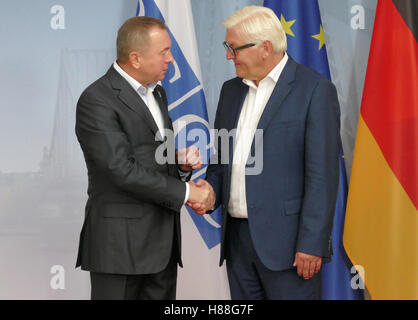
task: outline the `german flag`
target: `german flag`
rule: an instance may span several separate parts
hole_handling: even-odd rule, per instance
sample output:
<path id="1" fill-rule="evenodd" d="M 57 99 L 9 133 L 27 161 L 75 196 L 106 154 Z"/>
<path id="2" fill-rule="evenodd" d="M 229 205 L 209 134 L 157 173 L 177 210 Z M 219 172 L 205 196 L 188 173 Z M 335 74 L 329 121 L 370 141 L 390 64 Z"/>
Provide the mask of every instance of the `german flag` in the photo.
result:
<path id="1" fill-rule="evenodd" d="M 378 0 L 375 21 L 358 126 L 348 198 L 344 235 L 344 246 L 353 264 L 364 267 L 364 281 L 372 299 L 418 299 L 418 111 L 418 0 Z"/>

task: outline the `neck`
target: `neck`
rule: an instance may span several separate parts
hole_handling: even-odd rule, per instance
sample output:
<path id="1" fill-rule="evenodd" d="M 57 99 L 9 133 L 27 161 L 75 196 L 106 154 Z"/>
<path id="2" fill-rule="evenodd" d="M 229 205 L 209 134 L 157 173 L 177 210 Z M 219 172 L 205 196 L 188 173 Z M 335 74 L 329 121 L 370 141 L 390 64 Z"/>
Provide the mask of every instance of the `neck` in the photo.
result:
<path id="1" fill-rule="evenodd" d="M 255 85 L 258 87 L 260 81 L 264 79 L 277 65 L 283 58 L 284 57 L 284 53 L 280 53 L 278 54 L 274 54 L 269 58 L 266 61 L 263 69 L 264 71 L 259 79 L 255 80 L 254 81 Z"/>
<path id="2" fill-rule="evenodd" d="M 121 69 L 122 69 L 130 76 L 137 81 L 143 86 L 146 88 L 147 87 L 149 83 L 146 83 L 146 81 L 140 77 L 138 70 L 134 68 L 128 63 L 122 63 L 118 61 L 117 62 L 117 63 Z"/>

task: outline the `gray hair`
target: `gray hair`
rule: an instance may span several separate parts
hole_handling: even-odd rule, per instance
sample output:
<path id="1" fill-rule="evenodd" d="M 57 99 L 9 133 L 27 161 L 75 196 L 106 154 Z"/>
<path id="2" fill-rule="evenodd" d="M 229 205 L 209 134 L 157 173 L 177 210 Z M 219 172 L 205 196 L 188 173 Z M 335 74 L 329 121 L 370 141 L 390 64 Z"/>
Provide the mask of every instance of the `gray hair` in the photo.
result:
<path id="1" fill-rule="evenodd" d="M 273 50 L 277 53 L 284 53 L 287 49 L 287 41 L 285 32 L 277 16 L 274 11 L 268 8 L 259 6 L 247 6 L 232 14 L 227 18 L 223 24 L 224 27 L 236 29 L 240 37 L 246 41 L 255 43 L 269 40 L 272 44 Z"/>

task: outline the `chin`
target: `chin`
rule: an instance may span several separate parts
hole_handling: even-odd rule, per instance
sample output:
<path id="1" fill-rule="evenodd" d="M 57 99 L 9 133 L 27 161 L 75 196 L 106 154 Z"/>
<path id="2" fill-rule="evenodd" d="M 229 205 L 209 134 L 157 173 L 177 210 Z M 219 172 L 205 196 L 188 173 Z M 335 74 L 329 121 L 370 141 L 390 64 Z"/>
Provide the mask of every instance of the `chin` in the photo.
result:
<path id="1" fill-rule="evenodd" d="M 242 72 L 236 71 L 236 73 L 237 77 L 241 78 L 245 78 L 245 76 Z"/>
<path id="2" fill-rule="evenodd" d="M 243 78 L 245 77 L 245 73 L 241 71 L 243 70 L 240 70 L 242 69 L 236 68 L 236 73 L 237 77 Z"/>

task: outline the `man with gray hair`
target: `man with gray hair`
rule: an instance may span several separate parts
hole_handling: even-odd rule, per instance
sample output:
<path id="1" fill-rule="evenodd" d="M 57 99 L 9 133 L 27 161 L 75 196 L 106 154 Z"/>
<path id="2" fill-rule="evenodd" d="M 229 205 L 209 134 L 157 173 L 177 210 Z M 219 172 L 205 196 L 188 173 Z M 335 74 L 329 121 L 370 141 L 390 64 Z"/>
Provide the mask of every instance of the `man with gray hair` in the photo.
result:
<path id="1" fill-rule="evenodd" d="M 184 157 L 176 163 L 162 163 L 156 156 L 156 152 L 162 144 L 166 144 L 168 150 L 173 150 L 175 143 L 165 136 L 165 131 L 174 130 L 168 113 L 167 100 L 164 89 L 157 83 L 163 79 L 169 66 L 174 60 L 170 51 L 171 41 L 165 25 L 161 20 L 148 17 L 135 17 L 126 21 L 119 30 L 117 40 L 117 58 L 106 74 L 88 87 L 82 94 L 77 104 L 76 123 L 76 133 L 83 151 L 88 171 L 89 182 L 85 218 L 81 233 L 77 263 L 84 270 L 91 271 L 91 299 L 174 299 L 176 293 L 177 263 L 181 266 L 180 209 L 186 201 L 204 203 L 208 201 L 209 193 L 207 189 L 197 187 L 191 182 L 181 181 L 180 174 L 186 171 L 185 177 L 202 166 L 199 150 L 191 148 L 178 152 Z"/>
<path id="2" fill-rule="evenodd" d="M 255 6 L 248 6 L 232 14 L 224 23 L 226 30 L 224 45 L 227 59 L 234 61 L 237 77 L 224 83 L 220 95 L 215 122 L 215 129 L 236 130 L 235 144 L 231 154 L 233 160 L 226 164 L 220 162 L 223 150 L 217 148 L 216 159 L 208 167 L 206 181 L 198 181 L 198 185 L 205 185 L 212 193 L 210 207 L 196 204 L 192 205 L 197 213 L 203 214 L 210 209 L 222 206 L 223 217 L 221 254 L 220 265 L 225 258 L 232 299 L 321 299 L 321 266 L 332 254 L 330 239 L 338 185 L 340 139 L 339 134 L 340 111 L 335 86 L 324 77 L 312 70 L 295 62 L 286 52 L 287 46 L 285 33 L 278 18 L 271 9 Z M 250 175 L 247 161 L 250 155 L 263 157 L 263 169 L 260 174 Z M 263 130 L 263 155 L 251 154 L 258 151 L 254 135 L 256 129 Z M 248 130 L 252 135 L 248 140 Z"/>

